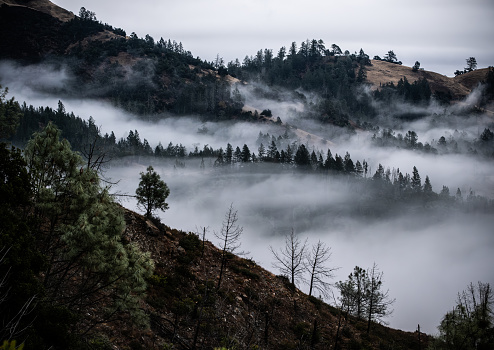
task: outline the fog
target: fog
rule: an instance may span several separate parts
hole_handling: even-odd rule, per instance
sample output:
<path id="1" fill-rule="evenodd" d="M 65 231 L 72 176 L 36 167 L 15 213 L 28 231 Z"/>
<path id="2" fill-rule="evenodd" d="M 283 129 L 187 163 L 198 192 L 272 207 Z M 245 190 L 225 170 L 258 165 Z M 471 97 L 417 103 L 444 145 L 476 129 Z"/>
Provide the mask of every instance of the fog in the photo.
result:
<path id="1" fill-rule="evenodd" d="M 393 315 L 388 319 L 391 327 L 412 331 L 420 324 L 422 331 L 434 334 L 442 316 L 454 306 L 457 292 L 462 291 L 471 282 L 484 281 L 494 285 L 494 234 L 494 218 L 493 214 L 467 213 L 453 209 L 394 211 L 379 217 L 359 216 L 360 209 L 379 204 L 377 199 L 368 197 L 363 183 L 356 183 L 347 179 L 310 174 L 304 175 L 289 170 L 281 171 L 278 165 L 259 164 L 214 168 L 212 159 L 206 159 L 206 169 L 200 168 L 198 159 L 185 159 L 185 168 L 176 169 L 174 160 L 157 161 L 153 158 L 128 158 L 113 161 L 104 175 L 115 182 L 112 193 L 134 195 L 141 173 L 151 164 L 170 188 L 169 210 L 158 214 L 163 223 L 171 227 L 192 232 L 208 227 L 207 239 L 217 243 L 212 232 L 220 230 L 224 215 L 230 204 L 234 206 L 244 229 L 242 250 L 250 252 L 247 256 L 274 273 L 279 273 L 272 266 L 273 258 L 268 246 L 280 247 L 291 229 L 312 244 L 321 239 L 332 249 L 331 266 L 339 268 L 333 281 L 345 280 L 356 265 L 369 269 L 375 261 L 384 274 L 384 283 L 392 298 L 396 298 Z M 174 118 L 168 115 L 156 123 L 150 118 L 139 118 L 101 101 L 67 98 L 63 91 L 72 83 L 62 66 L 33 66 L 21 68 L 3 61 L 0 65 L 0 84 L 9 87 L 9 96 L 22 103 L 55 108 L 61 99 L 66 109 L 86 120 L 92 116 L 103 134 L 114 131 L 116 138 L 126 137 L 129 130 L 137 130 L 142 140 L 146 138 L 153 148 L 160 142 L 165 146 L 170 142 L 184 145 L 188 151 L 208 145 L 214 148 L 225 147 L 227 143 L 241 147 L 244 143 L 257 153 L 256 140 L 260 131 L 275 136 L 282 135 L 286 128 L 272 124 L 236 123 L 204 123 L 196 116 Z M 305 109 L 302 104 L 283 91 L 277 100 L 255 98 L 251 87 L 245 87 L 242 92 L 246 98 L 246 104 L 258 109 L 272 109 L 273 116 L 311 130 L 315 135 L 332 141 L 331 151 L 342 156 L 348 151 L 353 161 L 366 160 L 369 164 L 371 177 L 379 164 L 408 173 L 416 166 L 423 180 L 428 174 L 435 192 L 439 192 L 445 184 L 453 195 L 457 187 L 465 194 L 472 190 L 489 198 L 494 198 L 494 162 L 466 154 L 432 155 L 404 149 L 375 147 L 371 141 L 372 133 L 363 131 L 344 137 L 332 126 L 323 126 L 311 121 L 299 121 L 295 117 Z M 444 135 L 465 131 L 466 137 L 472 140 L 486 127 L 492 125 L 492 120 L 482 115 L 471 117 L 462 114 L 461 106 L 473 105 L 477 96 L 473 95 L 461 105 L 448 108 L 440 107 L 435 103 L 419 108 L 397 103 L 387 109 L 382 109 L 376 121 L 403 134 L 410 130 L 416 130 L 420 142 L 431 142 Z M 397 110 L 409 111 L 415 108 L 427 117 L 408 122 L 396 119 Z M 299 139 L 298 143 L 308 143 L 309 147 L 325 153 L 328 146 L 312 143 L 310 139 Z M 136 209 L 136 201 L 128 197 L 117 197 L 127 208 Z M 197 133 L 204 125 L 208 130 L 206 134 Z"/>
<path id="2" fill-rule="evenodd" d="M 471 282 L 481 281 L 494 283 L 492 270 L 494 241 L 492 230 L 494 219 L 493 215 L 430 212 L 426 214 L 407 212 L 389 218 L 368 220 L 352 216 L 352 208 L 359 200 L 359 192 L 344 181 L 312 175 L 308 176 L 286 173 L 274 173 L 263 167 L 254 172 L 250 169 L 224 171 L 208 167 L 203 172 L 197 163 L 187 162 L 185 169 L 175 170 L 172 163 L 157 163 L 152 159 L 133 166 L 114 166 L 106 172 L 107 176 L 121 180 L 114 190 L 133 194 L 138 185 L 140 172 L 149 164 L 153 165 L 171 190 L 168 200 L 171 209 L 159 215 L 164 224 L 187 231 L 200 232 L 202 227 L 209 227 L 207 239 L 217 243 L 212 231 L 219 231 L 225 212 L 231 202 L 238 211 L 240 224 L 244 227 L 242 249 L 251 252 L 247 255 L 273 273 L 278 273 L 272 266 L 273 258 L 268 246 L 282 247 L 284 237 L 292 228 L 303 238 L 307 237 L 312 245 L 320 239 L 332 248 L 331 266 L 339 268 L 333 281 L 345 280 L 356 265 L 368 269 L 375 261 L 384 273 L 385 287 L 389 289 L 391 297 L 396 298 L 393 315 L 388 320 L 393 327 L 413 332 L 419 323 L 423 331 L 434 334 L 443 314 L 454 306 L 456 293 L 464 289 Z M 125 200 L 122 205 L 135 209 L 135 200 Z M 307 292 L 306 286 L 300 287 Z"/>

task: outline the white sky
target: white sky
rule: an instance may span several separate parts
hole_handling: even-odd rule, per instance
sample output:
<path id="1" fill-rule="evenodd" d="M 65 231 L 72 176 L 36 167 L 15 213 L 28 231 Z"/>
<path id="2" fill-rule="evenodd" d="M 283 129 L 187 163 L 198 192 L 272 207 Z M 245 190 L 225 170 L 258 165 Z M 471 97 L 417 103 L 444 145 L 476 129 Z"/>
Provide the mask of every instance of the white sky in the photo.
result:
<path id="1" fill-rule="evenodd" d="M 77 14 L 82 6 L 96 13 L 98 20 L 123 29 L 129 34 L 135 32 L 140 38 L 148 34 L 158 41 L 161 37 L 183 43 L 185 49 L 205 60 L 212 61 L 218 53 L 227 62 L 238 58 L 242 62 L 246 55 L 254 55 L 259 49 L 270 48 L 276 54 L 280 47 L 290 45 L 294 40 L 299 44 L 306 39 L 322 39 L 328 48 L 335 42 L 342 50 L 359 51 L 361 47 L 371 58 L 376 55 L 383 57 L 389 50 L 393 50 L 404 65 L 411 66 L 418 60 L 423 68 L 453 77 L 454 70 L 465 68 L 467 57 L 475 57 L 480 69 L 494 64 L 494 0 L 416 0 L 407 2 L 392 0 L 351 0 L 338 2 L 315 0 L 296 1 L 292 0 L 146 0 L 133 1 L 99 0 L 51 0 L 56 4 Z"/>

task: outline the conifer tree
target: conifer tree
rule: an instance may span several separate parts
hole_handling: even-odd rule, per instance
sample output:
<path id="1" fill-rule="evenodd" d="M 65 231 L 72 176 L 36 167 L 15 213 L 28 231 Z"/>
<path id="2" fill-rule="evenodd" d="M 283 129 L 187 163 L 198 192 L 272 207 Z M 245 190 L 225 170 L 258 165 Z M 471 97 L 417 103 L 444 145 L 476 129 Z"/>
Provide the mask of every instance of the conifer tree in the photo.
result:
<path id="1" fill-rule="evenodd" d="M 67 140 L 60 140 L 60 130 L 50 123 L 43 131 L 36 133 L 26 146 L 25 153 L 27 168 L 32 180 L 34 209 L 33 213 L 39 224 L 35 235 L 40 251 L 44 253 L 48 263 L 42 275 L 42 281 L 46 291 L 45 303 L 67 308 L 73 313 L 84 317 L 84 326 L 91 328 L 95 321 L 110 320 L 117 314 L 123 312 L 131 314 L 136 321 L 145 323 L 145 316 L 138 306 L 138 299 L 143 296 L 146 289 L 146 278 L 152 273 L 153 263 L 148 254 L 141 252 L 137 246 L 124 238 L 125 223 L 122 210 L 113 200 L 106 188 L 101 187 L 98 174 L 90 165 L 85 166 L 82 158 L 72 150 Z M 93 305 L 97 301 L 106 307 L 95 310 Z M 83 332 L 87 330 L 79 324 L 77 331 Z"/>
<path id="2" fill-rule="evenodd" d="M 371 332 L 370 331 L 372 321 L 380 321 L 383 317 L 388 316 L 392 313 L 391 306 L 396 299 L 389 299 L 389 291 L 382 291 L 381 289 L 383 282 L 383 273 L 379 271 L 377 265 L 374 263 L 373 267 L 367 271 L 367 278 L 368 276 L 367 286 L 365 294 L 367 319 L 367 333 Z"/>
<path id="3" fill-rule="evenodd" d="M 245 143 L 242 149 L 241 158 L 242 162 L 249 162 L 251 157 L 251 153 L 247 145 Z"/>
<path id="4" fill-rule="evenodd" d="M 414 165 L 413 169 L 411 181 L 411 186 L 413 191 L 415 192 L 419 192 L 422 190 L 421 179 L 418 171 L 416 167 Z"/>
<path id="5" fill-rule="evenodd" d="M 168 209 L 168 204 L 165 202 L 170 192 L 169 188 L 166 184 L 154 170 L 153 166 L 148 166 L 146 173 L 140 172 L 141 178 L 138 188 L 136 190 L 136 194 L 139 207 L 145 210 L 145 217 L 151 217 L 154 211 L 158 209 L 164 211 Z"/>

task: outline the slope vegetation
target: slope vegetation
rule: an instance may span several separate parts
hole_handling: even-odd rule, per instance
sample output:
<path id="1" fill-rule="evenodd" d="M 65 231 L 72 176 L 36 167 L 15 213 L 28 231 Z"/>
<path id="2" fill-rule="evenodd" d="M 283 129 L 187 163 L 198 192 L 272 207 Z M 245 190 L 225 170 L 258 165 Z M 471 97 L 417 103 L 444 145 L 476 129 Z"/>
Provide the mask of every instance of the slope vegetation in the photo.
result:
<path id="1" fill-rule="evenodd" d="M 135 329 L 123 321 L 116 325 L 104 325 L 99 328 L 120 348 L 126 344 L 139 345 L 147 349 L 162 349 L 165 344 L 172 344 L 179 349 L 210 348 L 217 346 L 242 349 L 327 349 L 335 347 L 342 349 L 366 348 L 371 349 L 391 348 L 395 344 L 400 344 L 400 349 L 418 349 L 427 347 L 428 337 L 423 334 L 405 332 L 374 324 L 370 334 L 366 334 L 366 322 L 349 316 L 346 320 L 340 311 L 316 298 L 309 297 L 290 283 L 286 277 L 277 276 L 262 268 L 253 261 L 230 255 L 221 288 L 217 289 L 217 280 L 220 269 L 221 251 L 208 241 L 202 241 L 196 234 L 179 231 L 149 220 L 137 213 L 125 209 L 127 226 L 126 233 L 130 240 L 138 243 L 143 251 L 150 251 L 157 269 L 150 281 L 146 302 L 142 306 L 151 317 L 151 331 Z"/>

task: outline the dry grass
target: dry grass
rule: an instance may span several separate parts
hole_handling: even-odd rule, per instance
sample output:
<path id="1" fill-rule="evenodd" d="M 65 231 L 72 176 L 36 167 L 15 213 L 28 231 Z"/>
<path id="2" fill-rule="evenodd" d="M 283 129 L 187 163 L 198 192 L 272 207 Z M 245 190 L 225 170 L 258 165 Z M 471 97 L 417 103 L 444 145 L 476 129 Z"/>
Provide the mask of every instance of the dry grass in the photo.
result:
<path id="1" fill-rule="evenodd" d="M 378 89 L 380 85 L 391 82 L 396 85 L 401 78 L 406 77 L 410 84 L 421 78 L 427 79 L 433 91 L 450 92 L 454 99 L 459 99 L 468 95 L 471 91 L 486 75 L 488 69 L 481 69 L 453 78 L 433 72 L 424 70 L 420 70 L 413 72 L 411 67 L 389 63 L 384 61 L 372 60 L 372 65 L 367 68 L 367 81 L 371 84 L 373 89 Z"/>
<path id="2" fill-rule="evenodd" d="M 13 6 L 22 6 L 34 9 L 44 13 L 49 14 L 58 19 L 65 22 L 71 20 L 75 15 L 71 12 L 64 9 L 54 4 L 48 0 L 0 0 L 0 5 L 5 3 L 5 4 Z"/>

